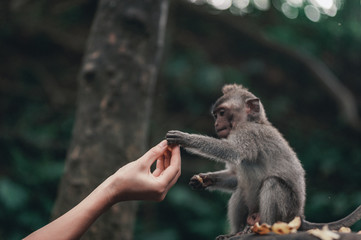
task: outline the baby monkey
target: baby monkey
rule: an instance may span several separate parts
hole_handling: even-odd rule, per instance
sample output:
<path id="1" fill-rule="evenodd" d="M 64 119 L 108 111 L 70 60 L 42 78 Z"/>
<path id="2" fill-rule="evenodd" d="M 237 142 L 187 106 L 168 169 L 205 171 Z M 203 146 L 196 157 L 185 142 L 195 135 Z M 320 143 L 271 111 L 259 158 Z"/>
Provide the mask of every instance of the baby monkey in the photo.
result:
<path id="1" fill-rule="evenodd" d="M 302 221 L 301 230 L 306 230 L 314 228 L 320 228 L 327 224 L 330 229 L 338 229 L 343 226 L 349 227 L 361 218 L 361 206 L 345 218 L 334 222 L 326 223 L 312 223 L 305 220 L 304 215 L 305 193 L 305 172 L 296 154 L 276 128 L 268 121 L 262 104 L 259 99 L 245 88 L 240 85 L 224 85 L 222 90 L 223 94 L 215 103 L 212 110 L 215 121 L 215 130 L 219 139 L 202 135 L 185 133 L 180 131 L 169 131 L 166 136 L 169 144 L 179 144 L 186 150 L 194 154 L 225 163 L 227 168 L 221 171 L 197 174 L 191 178 L 190 184 L 193 189 L 219 190 L 232 192 L 228 205 L 228 217 L 231 228 L 231 235 L 241 232 L 245 232 L 256 222 L 272 224 L 278 221 L 289 222 L 297 216 L 301 217 Z"/>

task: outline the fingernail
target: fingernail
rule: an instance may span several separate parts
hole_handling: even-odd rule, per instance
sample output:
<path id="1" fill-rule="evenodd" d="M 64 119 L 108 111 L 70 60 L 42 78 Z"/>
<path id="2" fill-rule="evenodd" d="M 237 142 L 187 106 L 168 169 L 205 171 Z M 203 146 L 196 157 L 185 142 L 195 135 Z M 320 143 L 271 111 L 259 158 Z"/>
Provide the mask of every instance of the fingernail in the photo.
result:
<path id="1" fill-rule="evenodd" d="M 166 140 L 162 140 L 164 141 L 160 142 L 159 146 L 163 148 L 167 146 L 167 141 Z"/>

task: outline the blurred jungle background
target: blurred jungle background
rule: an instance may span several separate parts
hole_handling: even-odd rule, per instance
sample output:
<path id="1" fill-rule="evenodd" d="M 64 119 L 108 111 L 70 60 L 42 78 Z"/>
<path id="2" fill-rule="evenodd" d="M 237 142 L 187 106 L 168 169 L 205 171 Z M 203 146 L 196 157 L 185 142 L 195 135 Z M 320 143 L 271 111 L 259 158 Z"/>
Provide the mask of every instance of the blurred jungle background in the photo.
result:
<path id="1" fill-rule="evenodd" d="M 175 129 L 214 136 L 212 117 L 209 112 L 211 105 L 221 94 L 220 89 L 224 83 L 239 83 L 247 87 L 261 99 L 271 122 L 277 127 L 297 153 L 307 173 L 307 200 L 305 214 L 309 220 L 320 222 L 333 220 L 343 217 L 361 203 L 361 132 L 359 116 L 361 101 L 361 2 L 357 0 L 205 0 L 179 1 L 170 1 L 165 47 L 155 93 L 150 128 L 149 147 L 163 139 L 168 130 Z M 50 218 L 71 137 L 75 116 L 78 84 L 77 80 L 86 42 L 98 3 L 94 0 L 8 0 L 0 2 L 0 235 L 0 239 L 18 239 L 46 224 Z M 228 194 L 192 191 L 188 186 L 188 179 L 194 174 L 223 168 L 222 164 L 194 157 L 182 151 L 182 176 L 163 202 L 159 203 L 142 202 L 138 208 L 134 239 L 211 239 L 227 231 L 226 210 Z M 361 223 L 354 225 L 354 230 L 361 230 Z"/>

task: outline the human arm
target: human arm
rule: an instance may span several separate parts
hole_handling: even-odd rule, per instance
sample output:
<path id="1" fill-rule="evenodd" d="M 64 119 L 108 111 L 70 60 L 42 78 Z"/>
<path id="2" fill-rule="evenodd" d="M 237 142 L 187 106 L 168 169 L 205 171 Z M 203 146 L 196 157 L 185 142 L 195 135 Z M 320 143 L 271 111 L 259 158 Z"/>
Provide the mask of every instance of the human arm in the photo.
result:
<path id="1" fill-rule="evenodd" d="M 151 149 L 139 159 L 124 166 L 108 178 L 102 183 L 80 203 L 63 215 L 52 222 L 26 237 L 25 240 L 59 239 L 69 240 L 72 239 L 79 239 L 96 219 L 113 205 L 118 202 L 132 200 L 150 200 L 159 201 L 163 200 L 168 191 L 175 183 L 180 175 L 181 171 L 180 151 L 178 145 L 168 149 L 167 141 L 163 141 Z M 152 173 L 150 167 L 157 160 L 156 168 Z"/>

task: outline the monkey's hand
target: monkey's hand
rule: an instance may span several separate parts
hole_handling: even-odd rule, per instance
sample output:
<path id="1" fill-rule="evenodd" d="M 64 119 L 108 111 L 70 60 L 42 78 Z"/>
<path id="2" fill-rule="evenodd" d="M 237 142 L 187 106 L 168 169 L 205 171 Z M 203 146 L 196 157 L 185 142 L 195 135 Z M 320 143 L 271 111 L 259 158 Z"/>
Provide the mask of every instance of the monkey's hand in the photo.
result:
<path id="1" fill-rule="evenodd" d="M 167 135 L 166 133 L 166 138 L 168 142 L 169 145 L 181 145 L 182 147 L 186 147 L 190 141 L 190 134 L 175 130 L 170 130 L 172 131 L 168 131 Z"/>
<path id="2" fill-rule="evenodd" d="M 192 189 L 197 190 L 203 190 L 210 186 L 212 186 L 214 183 L 214 179 L 213 179 L 207 176 L 209 175 L 203 174 L 197 174 L 199 175 L 194 175 L 190 180 L 189 185 L 190 185 Z"/>

